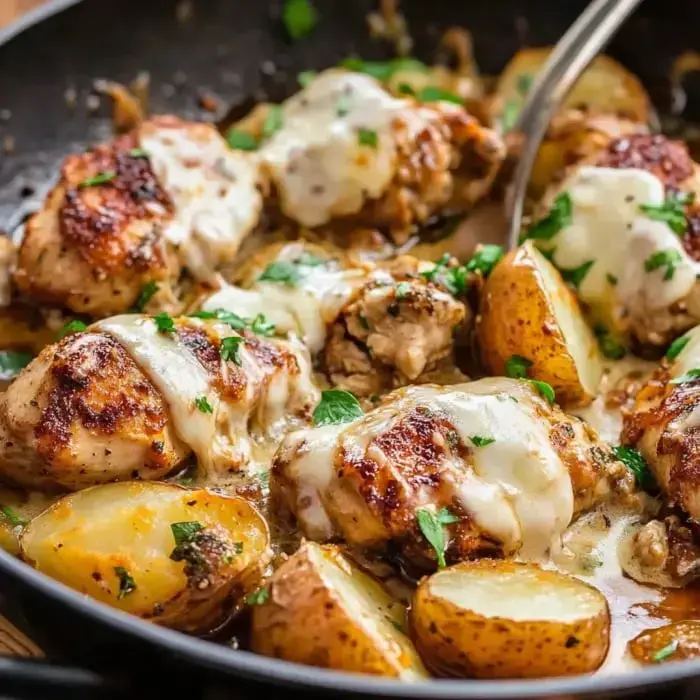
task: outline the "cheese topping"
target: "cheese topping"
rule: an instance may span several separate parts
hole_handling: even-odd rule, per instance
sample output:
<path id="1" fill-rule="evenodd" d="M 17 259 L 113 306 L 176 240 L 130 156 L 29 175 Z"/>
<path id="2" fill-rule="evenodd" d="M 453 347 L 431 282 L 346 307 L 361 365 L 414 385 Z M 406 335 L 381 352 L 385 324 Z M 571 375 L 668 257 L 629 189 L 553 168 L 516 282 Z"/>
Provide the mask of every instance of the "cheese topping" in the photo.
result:
<path id="1" fill-rule="evenodd" d="M 165 229 L 165 239 L 177 247 L 183 263 L 194 276 L 201 280 L 211 279 L 222 264 L 232 260 L 242 241 L 257 226 L 262 208 L 262 197 L 259 187 L 259 165 L 254 154 L 231 150 L 213 127 L 206 125 L 186 125 L 180 128 L 161 127 L 145 121 L 140 134 L 140 144 L 149 156 L 152 167 L 162 186 L 174 203 L 174 216 Z"/>
<path id="2" fill-rule="evenodd" d="M 579 297 L 605 318 L 614 319 L 625 310 L 638 318 L 663 309 L 682 299 L 691 291 L 700 268 L 685 252 L 680 239 L 665 222 L 653 220 L 640 209 L 641 205 L 661 206 L 665 199 L 664 184 L 655 176 L 640 169 L 620 169 L 584 166 L 578 169 L 560 188 L 571 196 L 573 223 L 546 242 L 538 241 L 539 247 L 551 249 L 555 263 L 560 269 L 569 270 L 594 261 L 579 285 Z M 655 269 L 647 269 L 645 265 L 653 254 L 665 251 L 677 258 L 672 273 L 663 263 Z"/>
<path id="3" fill-rule="evenodd" d="M 410 133 L 419 131 L 423 120 L 409 108 L 409 101 L 393 98 L 370 76 L 335 69 L 324 72 L 282 106 L 283 124 L 260 151 L 278 188 L 284 213 L 306 226 L 320 226 L 335 217 L 353 214 L 361 210 L 366 200 L 380 198 L 393 179 L 396 167 L 396 147 L 393 131 L 399 120 Z"/>

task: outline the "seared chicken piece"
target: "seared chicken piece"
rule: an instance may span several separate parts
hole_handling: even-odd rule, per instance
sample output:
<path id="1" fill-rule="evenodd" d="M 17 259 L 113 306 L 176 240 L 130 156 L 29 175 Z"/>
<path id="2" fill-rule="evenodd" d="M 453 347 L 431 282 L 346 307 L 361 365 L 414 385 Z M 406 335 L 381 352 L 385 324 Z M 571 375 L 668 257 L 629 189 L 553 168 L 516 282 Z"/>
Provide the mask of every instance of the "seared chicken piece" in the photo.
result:
<path id="1" fill-rule="evenodd" d="M 266 440 L 279 440 L 287 426 L 300 426 L 319 396 L 312 382 L 308 353 L 298 342 L 259 337 L 247 330 L 236 332 L 224 321 L 189 318 L 172 321 L 169 317 L 153 319 L 135 314 L 110 318 L 44 349 L 0 398 L 0 474 L 12 483 L 43 490 L 55 488 L 75 489 L 115 480 L 162 478 L 193 452 L 210 478 L 252 467 Z"/>
<path id="2" fill-rule="evenodd" d="M 462 381 L 466 378 L 453 367 L 455 332 L 465 327 L 471 318 L 466 304 L 420 274 L 421 269 L 432 270 L 435 266 L 407 256 L 394 259 L 389 270 L 367 265 L 359 268 L 343 267 L 343 260 L 332 258 L 321 247 L 300 243 L 281 246 L 272 246 L 248 264 L 239 281 L 247 288 L 225 287 L 204 302 L 204 310 L 228 309 L 251 319 L 262 313 L 281 330 L 299 334 L 315 356 L 322 357 L 322 365 L 334 385 L 351 391 L 361 397 L 369 397 L 409 383 L 435 381 L 438 376 L 445 381 Z"/>
<path id="3" fill-rule="evenodd" d="M 132 308 L 147 283 L 159 283 L 166 298 L 185 268 L 199 281 L 211 280 L 217 268 L 234 256 L 243 238 L 257 226 L 262 205 L 261 180 L 255 155 L 231 150 L 212 125 L 182 121 L 174 117 L 156 117 L 142 123 L 138 129 L 86 153 L 69 156 L 64 163 L 59 182 L 49 194 L 43 208 L 29 220 L 20 250 L 15 280 L 21 292 L 40 301 L 65 305 L 74 311 L 102 317 Z"/>
<path id="4" fill-rule="evenodd" d="M 434 513 L 446 507 L 459 521 L 445 526 L 448 560 L 457 561 L 487 553 L 535 558 L 546 553 L 580 510 L 588 508 L 614 491 L 628 493 L 634 489 L 632 475 L 584 423 L 549 405 L 528 382 L 502 378 L 490 378 L 449 387 L 430 385 L 400 389 L 386 397 L 378 407 L 352 423 L 305 429 L 287 435 L 273 462 L 271 485 L 273 496 L 293 513 L 305 537 L 321 541 L 343 538 L 348 544 L 379 549 L 393 544 L 423 564 L 432 557 L 416 517 L 421 508 Z"/>
<path id="5" fill-rule="evenodd" d="M 545 198 L 543 209 L 544 219 L 534 224 L 527 232 L 576 285 L 580 298 L 590 309 L 595 319 L 622 335 L 632 335 L 644 343 L 663 344 L 700 321 L 700 290 L 695 279 L 700 272 L 700 245 L 696 239 L 700 228 L 700 210 L 692 205 L 693 198 L 700 192 L 700 169 L 692 160 L 684 143 L 670 140 L 663 135 L 638 133 L 610 140 L 603 149 L 598 138 L 581 145 L 582 160 L 568 171 L 563 182 L 552 187 Z"/>
<path id="6" fill-rule="evenodd" d="M 442 210 L 463 211 L 487 193 L 505 156 L 505 147 L 496 133 L 483 127 L 460 106 L 446 102 L 418 105 L 414 100 L 395 98 L 370 76 L 333 68 L 322 73 L 305 88 L 281 106 L 281 126 L 260 150 L 283 214 L 304 226 L 317 227 L 334 220 L 344 220 L 356 225 L 376 226 L 388 230 L 399 244 L 404 242 L 416 226 Z"/>

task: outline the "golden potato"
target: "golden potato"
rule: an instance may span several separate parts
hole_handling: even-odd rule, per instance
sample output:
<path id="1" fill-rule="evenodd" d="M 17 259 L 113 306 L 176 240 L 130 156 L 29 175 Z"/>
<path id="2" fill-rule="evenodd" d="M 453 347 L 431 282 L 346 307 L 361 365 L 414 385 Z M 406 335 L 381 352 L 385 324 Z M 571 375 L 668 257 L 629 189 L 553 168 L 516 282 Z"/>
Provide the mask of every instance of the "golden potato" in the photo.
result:
<path id="1" fill-rule="evenodd" d="M 411 634 L 424 661 L 431 670 L 442 676 L 489 678 L 531 678 L 580 674 L 596 670 L 605 658 L 609 647 L 610 617 L 606 599 L 598 590 L 575 578 L 558 572 L 544 570 L 536 565 L 504 561 L 482 560 L 462 563 L 440 571 L 422 580 L 416 591 L 410 613 Z"/>
<path id="2" fill-rule="evenodd" d="M 64 497 L 30 522 L 20 537 L 21 555 L 39 570 L 86 594 L 122 610 L 166 626 L 188 631 L 208 631 L 224 620 L 248 592 L 256 587 L 271 557 L 267 524 L 254 507 L 243 498 L 225 496 L 205 490 L 185 489 L 176 485 L 153 482 L 122 482 L 93 487 Z"/>
<path id="3" fill-rule="evenodd" d="M 595 336 L 584 320 L 576 297 L 565 284 L 559 273 L 534 246 L 530 240 L 508 254 L 496 267 L 487 280 L 482 293 L 480 312 L 477 322 L 477 335 L 483 364 L 490 374 L 506 375 L 506 362 L 513 356 L 520 356 L 532 363 L 528 369 L 528 377 L 551 384 L 561 405 L 567 407 L 588 405 L 596 395 L 602 374 L 602 359 Z"/>
<path id="4" fill-rule="evenodd" d="M 661 662 L 700 658 L 700 620 L 687 620 L 644 631 L 629 642 L 628 649 L 633 658 L 643 664 L 657 664 Z"/>
<path id="5" fill-rule="evenodd" d="M 252 625 L 252 649 L 258 653 L 304 664 L 340 670 L 416 680 L 426 677 L 426 672 L 408 636 L 402 631 L 405 625 L 405 607 L 391 596 L 384 587 L 345 558 L 337 547 L 307 543 L 276 571 L 270 582 L 269 593 L 262 604 L 254 607 Z"/>

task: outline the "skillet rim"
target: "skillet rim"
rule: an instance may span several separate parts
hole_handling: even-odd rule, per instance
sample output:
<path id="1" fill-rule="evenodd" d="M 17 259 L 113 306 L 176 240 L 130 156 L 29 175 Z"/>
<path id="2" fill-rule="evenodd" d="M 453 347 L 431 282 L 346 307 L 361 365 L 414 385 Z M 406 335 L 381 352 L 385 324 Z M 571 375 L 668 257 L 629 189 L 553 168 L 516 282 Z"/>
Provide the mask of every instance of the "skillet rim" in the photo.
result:
<path id="1" fill-rule="evenodd" d="M 61 605 L 108 628 L 139 639 L 143 642 L 178 654 L 202 668 L 208 668 L 229 676 L 239 675 L 263 685 L 284 685 L 296 690 L 321 690 L 389 697 L 454 699 L 520 700 L 569 695 L 589 695 L 613 692 L 628 692 L 693 679 L 700 681 L 700 659 L 665 664 L 658 667 L 643 667 L 634 673 L 577 676 L 530 680 L 522 679 L 495 681 L 463 679 L 435 679 L 413 683 L 398 680 L 318 668 L 267 657 L 247 651 L 233 652 L 225 647 L 147 622 L 88 597 L 34 569 L 0 548 L 0 580 L 6 576 Z M 0 31 L 0 49 L 13 38 L 83 0 L 45 0 L 44 4 L 26 13 Z"/>

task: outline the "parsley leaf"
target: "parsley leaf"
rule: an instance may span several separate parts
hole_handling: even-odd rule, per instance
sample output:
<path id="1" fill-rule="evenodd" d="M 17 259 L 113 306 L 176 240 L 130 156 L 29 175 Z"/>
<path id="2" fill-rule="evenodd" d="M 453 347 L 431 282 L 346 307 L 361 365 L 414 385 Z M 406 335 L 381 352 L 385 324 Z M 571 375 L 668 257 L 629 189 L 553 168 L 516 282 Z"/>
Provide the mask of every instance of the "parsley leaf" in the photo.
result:
<path id="1" fill-rule="evenodd" d="M 320 426 L 334 424 L 340 424 L 352 421 L 362 416 L 363 411 L 356 397 L 348 391 L 336 389 L 322 391 L 321 399 L 313 413 L 313 421 L 316 426 Z"/>
<path id="2" fill-rule="evenodd" d="M 265 603 L 269 598 L 269 592 L 266 588 L 262 588 L 248 595 L 245 600 L 247 604 L 252 606 L 261 605 Z"/>
<path id="3" fill-rule="evenodd" d="M 655 488 L 655 481 L 646 461 L 638 451 L 630 447 L 622 446 L 616 446 L 612 448 L 614 456 L 620 461 L 632 472 L 639 487 L 646 491 Z"/>
<path id="4" fill-rule="evenodd" d="M 484 447 L 495 442 L 495 438 L 486 437 L 475 435 L 470 437 L 471 442 L 477 447 Z"/>
<path id="5" fill-rule="evenodd" d="M 156 324 L 159 332 L 166 333 L 174 333 L 175 330 L 173 318 L 167 313 L 163 312 L 153 317 Z"/>
<path id="6" fill-rule="evenodd" d="M 195 403 L 198 410 L 203 413 L 213 414 L 213 408 L 206 396 L 205 396 L 195 398 Z"/>
<path id="7" fill-rule="evenodd" d="M 298 283 L 308 272 L 305 268 L 323 265 L 325 261 L 307 252 L 303 252 L 296 260 L 281 260 L 275 261 L 267 265 L 265 269 L 258 279 L 260 281 L 269 281 L 282 283 L 292 287 L 297 285 Z"/>
<path id="8" fill-rule="evenodd" d="M 147 283 L 144 286 L 141 290 L 134 305 L 131 310 L 132 312 L 137 313 L 143 312 L 145 306 L 159 290 L 159 286 L 156 282 L 151 280 Z"/>
<path id="9" fill-rule="evenodd" d="M 231 149 L 247 151 L 253 151 L 257 149 L 259 144 L 257 139 L 252 135 L 247 132 L 235 129 L 229 129 L 226 135 L 226 138 L 228 145 Z"/>
<path id="10" fill-rule="evenodd" d="M 31 354 L 19 351 L 14 351 L 9 350 L 5 351 L 0 351 L 0 378 L 7 380 L 12 378 L 18 374 L 25 367 L 30 363 L 33 358 Z"/>
<path id="11" fill-rule="evenodd" d="M 435 551 L 439 568 L 443 568 L 447 565 L 445 560 L 446 542 L 444 528 L 445 525 L 451 524 L 459 521 L 458 517 L 451 513 L 444 507 L 435 513 L 432 509 L 422 508 L 416 509 L 416 518 L 419 528 L 426 539 Z"/>
<path id="12" fill-rule="evenodd" d="M 351 107 L 351 98 L 349 94 L 345 93 L 340 95 L 336 104 L 336 114 L 338 117 L 342 117 L 346 116 L 349 112 Z"/>
<path id="13" fill-rule="evenodd" d="M 443 286 L 452 294 L 456 296 L 467 291 L 467 266 L 461 266 L 447 267 L 451 257 L 449 253 L 445 253 L 434 265 L 432 269 L 422 272 L 421 275 L 424 279 Z"/>
<path id="14" fill-rule="evenodd" d="M 129 572 L 123 566 L 114 566 L 114 571 L 119 580 L 119 589 L 117 599 L 120 600 L 133 592 L 137 587 L 133 578 Z"/>
<path id="15" fill-rule="evenodd" d="M 188 315 L 191 317 L 205 319 L 209 320 L 214 319 L 219 320 L 227 324 L 234 330 L 242 330 L 246 328 L 246 323 L 244 319 L 234 313 L 222 308 L 218 308 L 212 311 L 201 310 Z"/>
<path id="16" fill-rule="evenodd" d="M 384 62 L 376 61 L 365 61 L 359 58 L 351 57 L 341 61 L 341 66 L 345 67 L 346 69 L 367 74 L 382 82 L 389 80 L 395 73 L 400 71 L 425 72 L 429 70 L 427 65 L 413 58 L 399 58 Z"/>
<path id="17" fill-rule="evenodd" d="M 301 71 L 297 76 L 297 80 L 299 84 L 302 88 L 306 88 L 317 76 L 318 72 L 314 70 Z"/>
<path id="18" fill-rule="evenodd" d="M 546 382 L 538 380 L 532 379 L 527 379 L 531 384 L 537 388 L 537 389 L 550 405 L 554 403 L 555 399 L 555 393 L 551 385 Z"/>
<path id="19" fill-rule="evenodd" d="M 315 27 L 318 21 L 318 15 L 316 10 L 309 0 L 285 0 L 282 12 L 282 19 L 287 32 L 290 38 L 296 41 L 309 35 Z"/>
<path id="20" fill-rule="evenodd" d="M 673 278 L 677 265 L 681 262 L 682 257 L 679 251 L 675 249 L 667 249 L 658 251 L 644 261 L 645 270 L 649 272 L 665 267 L 664 281 L 669 281 Z"/>
<path id="21" fill-rule="evenodd" d="M 556 196 L 553 206 L 547 216 L 532 225 L 521 237 L 520 243 L 527 239 L 540 240 L 549 240 L 556 236 L 559 232 L 570 225 L 573 221 L 572 214 L 573 209 L 571 197 L 568 192 L 562 192 Z"/>
<path id="22" fill-rule="evenodd" d="M 270 105 L 269 109 L 262 128 L 262 134 L 263 138 L 269 138 L 282 128 L 283 124 L 283 113 L 281 105 Z"/>
<path id="23" fill-rule="evenodd" d="M 528 359 L 518 355 L 512 355 L 505 363 L 505 371 L 507 377 L 516 379 L 527 378 L 527 370 L 534 364 Z"/>
<path id="24" fill-rule="evenodd" d="M 616 286 L 618 283 L 618 278 L 614 275 L 610 273 L 607 273 L 606 276 L 607 281 L 613 286 Z"/>
<path id="25" fill-rule="evenodd" d="M 502 246 L 490 244 L 483 244 L 476 252 L 474 256 L 466 263 L 465 267 L 468 272 L 480 272 L 484 278 L 488 276 L 499 261 L 503 258 L 504 254 Z"/>
<path id="26" fill-rule="evenodd" d="M 415 90 L 409 84 L 405 83 L 399 83 L 397 90 L 399 94 L 416 97 Z"/>
<path id="27" fill-rule="evenodd" d="M 84 180 L 78 184 L 78 189 L 83 189 L 108 183 L 116 178 L 116 172 L 112 171 L 105 171 Z"/>
<path id="28" fill-rule="evenodd" d="M 195 538 L 196 534 L 204 529 L 203 525 L 197 521 L 187 521 L 183 522 L 171 523 L 171 530 L 176 546 L 190 542 Z"/>
<path id="29" fill-rule="evenodd" d="M 700 369 L 694 368 L 689 370 L 684 374 L 670 381 L 671 384 L 680 384 L 695 381 L 700 379 Z"/>
<path id="30" fill-rule="evenodd" d="M 581 284 L 595 262 L 595 260 L 590 260 L 577 267 L 568 269 L 564 268 L 559 268 L 561 275 L 565 282 L 571 284 L 574 288 L 579 289 Z"/>
<path id="31" fill-rule="evenodd" d="M 644 204 L 639 206 L 640 210 L 653 220 L 665 222 L 678 236 L 683 236 L 687 228 L 687 220 L 684 206 L 694 203 L 695 193 L 682 193 L 671 191 L 666 196 L 664 203 L 660 205 L 650 205 Z"/>
<path id="32" fill-rule="evenodd" d="M 142 148 L 135 148 L 130 151 L 128 155 L 133 158 L 149 158 L 149 152 Z"/>
<path id="33" fill-rule="evenodd" d="M 446 101 L 462 105 L 464 101 L 460 96 L 450 92 L 434 86 L 427 86 L 420 90 L 417 95 L 418 99 L 422 102 L 428 103 L 429 102 Z"/>
<path id="34" fill-rule="evenodd" d="M 403 281 L 397 284 L 395 292 L 395 298 L 398 300 L 403 300 L 409 295 L 412 290 L 410 283 Z"/>
<path id="35" fill-rule="evenodd" d="M 268 320 L 264 314 L 258 314 L 253 321 L 251 325 L 252 332 L 258 335 L 269 337 L 275 335 L 276 329 L 276 325 Z"/>
<path id="36" fill-rule="evenodd" d="M 237 336 L 232 336 L 222 339 L 220 349 L 220 355 L 225 362 L 231 360 L 240 367 L 242 363 L 240 355 L 240 347 L 243 342 L 244 344 L 244 338 Z"/>
<path id="37" fill-rule="evenodd" d="M 669 644 L 655 652 L 652 656 L 652 660 L 657 663 L 664 661 L 670 657 L 674 654 L 678 647 L 678 641 L 673 639 Z"/>
<path id="38" fill-rule="evenodd" d="M 8 522 L 12 528 L 19 527 L 23 527 L 27 525 L 29 521 L 20 516 L 15 510 L 5 505 L 0 505 L 0 512 L 4 520 Z"/>
<path id="39" fill-rule="evenodd" d="M 673 341 L 670 345 L 666 353 L 666 358 L 670 360 L 675 360 L 687 345 L 690 341 L 690 336 L 686 335 L 678 338 Z"/>
<path id="40" fill-rule="evenodd" d="M 598 325 L 594 328 L 594 332 L 598 341 L 599 346 L 604 356 L 610 359 L 620 359 L 626 355 L 626 349 L 624 345 L 618 341 L 614 335 L 603 326 Z"/>
<path id="41" fill-rule="evenodd" d="M 376 149 L 378 145 L 378 135 L 376 131 L 360 127 L 358 130 L 358 143 L 361 145 L 370 147 Z"/>
<path id="42" fill-rule="evenodd" d="M 76 319 L 74 319 L 63 326 L 57 337 L 59 340 L 70 334 L 81 332 L 86 330 L 87 326 L 84 322 Z"/>

